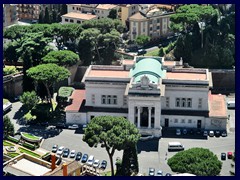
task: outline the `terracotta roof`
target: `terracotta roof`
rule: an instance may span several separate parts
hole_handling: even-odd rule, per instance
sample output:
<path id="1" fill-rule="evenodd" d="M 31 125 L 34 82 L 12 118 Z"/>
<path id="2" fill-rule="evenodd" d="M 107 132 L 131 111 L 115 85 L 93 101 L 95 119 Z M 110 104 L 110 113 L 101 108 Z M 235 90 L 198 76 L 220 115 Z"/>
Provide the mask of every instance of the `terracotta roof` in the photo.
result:
<path id="1" fill-rule="evenodd" d="M 117 7 L 117 5 L 109 4 L 100 4 L 95 8 L 99 9 L 103 9 L 107 10 L 112 9 Z"/>
<path id="2" fill-rule="evenodd" d="M 136 13 L 130 17 L 128 18 L 131 20 L 144 20 L 147 18 L 145 17 L 139 12 L 137 13 Z"/>
<path id="3" fill-rule="evenodd" d="M 88 14 L 73 12 L 69 12 L 71 13 L 64 14 L 63 17 L 68 18 L 73 18 L 85 20 L 89 20 L 97 18 L 97 16 L 96 15 Z"/>
<path id="4" fill-rule="evenodd" d="M 116 71 L 112 70 L 91 70 L 88 75 L 88 77 L 111 77 L 115 78 L 113 77 L 122 78 L 128 78 L 129 76 L 129 71 L 118 71 L 114 70 Z"/>
<path id="5" fill-rule="evenodd" d="M 127 60 L 122 60 L 122 64 L 125 65 L 133 65 L 134 64 L 134 60 L 129 60 L 125 59 Z"/>
<path id="6" fill-rule="evenodd" d="M 177 72 L 167 72 L 166 75 L 166 79 L 171 79 L 186 80 L 206 80 L 207 78 L 206 74 L 195 73 L 191 73 Z"/>
<path id="7" fill-rule="evenodd" d="M 226 106 L 225 97 L 224 95 L 219 95 L 221 94 L 217 95 L 209 94 L 209 117 L 222 117 L 227 118 L 227 110 Z"/>
<path id="8" fill-rule="evenodd" d="M 74 90 L 70 98 L 72 99 L 72 104 L 71 104 L 65 108 L 65 111 L 71 111 L 78 112 L 82 103 L 85 98 L 85 90 Z"/>

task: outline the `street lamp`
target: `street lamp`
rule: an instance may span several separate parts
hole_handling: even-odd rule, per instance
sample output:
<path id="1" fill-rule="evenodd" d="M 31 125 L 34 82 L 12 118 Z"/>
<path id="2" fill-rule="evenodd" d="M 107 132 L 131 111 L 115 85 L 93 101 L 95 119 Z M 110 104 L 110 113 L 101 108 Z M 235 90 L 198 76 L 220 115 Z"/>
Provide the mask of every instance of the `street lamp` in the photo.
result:
<path id="1" fill-rule="evenodd" d="M 201 30 L 201 48 L 203 48 L 203 28 L 205 27 L 205 23 L 204 22 L 200 22 L 198 23 Z"/>

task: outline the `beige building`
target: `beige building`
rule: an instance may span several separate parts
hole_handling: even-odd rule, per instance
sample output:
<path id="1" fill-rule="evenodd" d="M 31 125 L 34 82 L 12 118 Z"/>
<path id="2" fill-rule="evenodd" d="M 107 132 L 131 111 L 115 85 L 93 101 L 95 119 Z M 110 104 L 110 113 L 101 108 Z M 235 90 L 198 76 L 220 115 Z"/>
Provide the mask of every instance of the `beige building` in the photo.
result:
<path id="1" fill-rule="evenodd" d="M 37 20 L 39 19 L 40 9 L 41 11 L 41 5 L 39 4 L 18 4 L 18 10 L 17 8 L 18 14 L 19 19 Z"/>
<path id="2" fill-rule="evenodd" d="M 114 9 L 118 10 L 118 6 L 113 4 L 100 4 L 96 7 L 95 12 L 95 13 L 98 17 L 99 18 L 107 18 L 109 14 L 109 12 L 113 9 Z"/>
<path id="3" fill-rule="evenodd" d="M 15 4 L 3 4 L 3 27 L 6 27 L 11 25 L 17 23 L 18 18 L 17 17 L 17 5 Z"/>
<path id="4" fill-rule="evenodd" d="M 71 13 L 68 13 L 62 16 L 62 24 L 72 23 L 76 23 L 80 24 L 84 22 L 85 21 L 90 20 L 97 19 L 97 16 L 95 15 L 90 14 L 86 14 L 74 12 L 69 12 Z"/>
<path id="5" fill-rule="evenodd" d="M 137 36 L 142 35 L 146 35 L 151 37 L 152 39 L 157 38 L 168 35 L 170 32 L 169 26 L 170 24 L 170 16 L 175 12 L 170 12 L 162 11 L 158 8 L 154 8 L 146 11 L 141 11 L 135 14 L 129 18 L 129 22 L 130 38 L 132 40 L 136 38 Z"/>
<path id="6" fill-rule="evenodd" d="M 137 4 L 121 4 L 120 8 L 121 7 L 120 13 L 119 11 L 118 14 L 120 20 L 121 20 L 123 25 L 124 25 L 128 24 L 128 18 L 133 15 L 139 11 L 139 5 Z"/>
<path id="7" fill-rule="evenodd" d="M 99 5 L 97 4 L 67 4 L 68 13 L 73 12 L 87 13 L 91 13 L 94 12 L 95 8 Z"/>

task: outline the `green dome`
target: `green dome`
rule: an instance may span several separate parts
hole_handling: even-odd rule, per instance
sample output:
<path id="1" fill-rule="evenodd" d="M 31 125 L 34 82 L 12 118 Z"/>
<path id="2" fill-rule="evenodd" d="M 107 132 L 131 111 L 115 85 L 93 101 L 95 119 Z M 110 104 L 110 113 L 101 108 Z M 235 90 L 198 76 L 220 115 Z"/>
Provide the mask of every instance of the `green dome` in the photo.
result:
<path id="1" fill-rule="evenodd" d="M 158 83 L 158 80 L 161 76 L 161 78 L 165 77 L 166 73 L 166 70 L 163 70 L 162 63 L 162 58 L 158 57 L 137 57 L 135 65 L 133 67 L 130 71 L 130 76 L 135 78 L 134 81 L 135 82 L 139 82 L 141 81 L 141 77 L 145 75 L 150 79 L 151 83 Z"/>

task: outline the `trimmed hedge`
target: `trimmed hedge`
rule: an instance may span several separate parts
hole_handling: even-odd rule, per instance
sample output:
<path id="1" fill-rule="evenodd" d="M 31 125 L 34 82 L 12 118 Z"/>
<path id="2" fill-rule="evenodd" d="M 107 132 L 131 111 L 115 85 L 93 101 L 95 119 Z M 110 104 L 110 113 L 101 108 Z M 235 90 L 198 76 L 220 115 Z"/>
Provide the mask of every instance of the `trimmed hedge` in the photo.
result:
<path id="1" fill-rule="evenodd" d="M 3 146 L 13 146 L 15 145 L 4 140 L 3 142 Z"/>
<path id="2" fill-rule="evenodd" d="M 24 148 L 19 147 L 18 149 L 19 149 L 21 153 L 25 153 L 33 156 L 39 158 L 40 158 L 42 157 L 38 154 Z"/>
<path id="3" fill-rule="evenodd" d="M 25 142 L 24 141 L 23 146 L 32 150 L 35 150 L 36 149 L 35 145 L 31 144 L 27 142 Z"/>
<path id="4" fill-rule="evenodd" d="M 61 97 L 66 97 L 66 98 L 70 96 L 71 96 L 71 95 L 74 90 L 74 88 L 70 87 L 60 87 L 60 88 L 58 92 L 58 96 Z"/>
<path id="5" fill-rule="evenodd" d="M 12 142 L 17 143 L 19 142 L 19 140 L 11 136 L 8 136 L 7 139 Z"/>
<path id="6" fill-rule="evenodd" d="M 7 156 L 11 157 L 12 158 L 16 157 L 17 156 L 21 154 L 14 152 L 10 152 L 6 154 L 8 155 Z"/>

